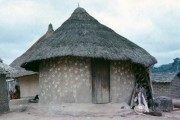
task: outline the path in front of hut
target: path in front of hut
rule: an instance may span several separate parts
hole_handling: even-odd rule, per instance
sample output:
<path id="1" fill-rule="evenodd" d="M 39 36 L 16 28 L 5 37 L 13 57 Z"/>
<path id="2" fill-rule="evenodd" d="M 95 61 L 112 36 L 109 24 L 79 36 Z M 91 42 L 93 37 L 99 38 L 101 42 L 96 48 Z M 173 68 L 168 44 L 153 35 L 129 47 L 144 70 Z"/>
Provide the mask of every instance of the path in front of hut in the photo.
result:
<path id="1" fill-rule="evenodd" d="M 11 109 L 9 113 L 5 113 L 1 115 L 0 116 L 0 120 L 180 120 L 180 109 L 176 109 L 173 111 L 169 113 L 163 113 L 163 116 L 160 117 L 147 115 L 144 114 L 140 115 L 135 114 L 137 113 L 131 112 L 127 114 L 115 115 L 111 114 L 107 115 L 98 115 L 94 116 L 90 115 L 70 115 L 66 114 L 62 115 L 54 115 L 41 112 L 37 112 L 37 109 L 34 107 L 38 105 L 36 104 L 31 104 L 27 105 L 16 105 L 10 106 L 10 110 Z M 107 112 L 111 111 L 108 108 Z M 42 109 L 44 109 L 43 107 Z"/>

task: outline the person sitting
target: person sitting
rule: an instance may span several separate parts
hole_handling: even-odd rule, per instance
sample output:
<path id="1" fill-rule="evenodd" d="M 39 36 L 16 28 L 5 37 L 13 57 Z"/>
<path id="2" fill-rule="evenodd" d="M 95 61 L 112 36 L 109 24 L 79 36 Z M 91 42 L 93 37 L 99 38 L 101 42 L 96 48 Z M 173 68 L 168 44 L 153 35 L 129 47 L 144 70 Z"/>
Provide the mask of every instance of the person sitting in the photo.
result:
<path id="1" fill-rule="evenodd" d="M 11 91 L 13 90 L 9 91 L 10 97 L 12 99 L 20 99 L 20 89 L 18 85 L 15 85 L 15 92 Z"/>

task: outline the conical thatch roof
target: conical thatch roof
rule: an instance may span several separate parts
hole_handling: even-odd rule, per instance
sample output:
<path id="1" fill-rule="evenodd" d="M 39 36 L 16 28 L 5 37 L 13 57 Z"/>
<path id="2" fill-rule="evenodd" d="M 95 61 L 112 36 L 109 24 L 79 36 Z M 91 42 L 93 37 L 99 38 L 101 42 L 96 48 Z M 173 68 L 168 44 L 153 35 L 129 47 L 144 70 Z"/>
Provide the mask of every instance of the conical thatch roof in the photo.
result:
<path id="1" fill-rule="evenodd" d="M 129 60 L 135 63 L 138 63 L 148 67 L 156 63 L 156 59 L 152 56 L 146 51 L 140 47 L 121 36 L 115 32 L 111 29 L 100 23 L 94 18 L 87 13 L 83 8 L 78 7 L 72 14 L 70 18 L 66 21 L 56 30 L 52 36 L 45 40 L 40 42 L 34 46 L 32 51 L 31 54 L 25 53 L 28 59 L 27 58 L 21 66 L 27 69 L 38 71 L 38 66 L 40 61 L 43 60 L 57 57 L 70 56 L 78 56 L 96 58 L 102 58 L 112 60 Z"/>
<path id="2" fill-rule="evenodd" d="M 5 65 L 0 57 L 0 74 L 7 74 L 11 73 L 12 74 L 16 72 L 16 69 L 15 69 L 11 67 L 6 64 Z"/>
<path id="3" fill-rule="evenodd" d="M 28 71 L 21 67 L 21 65 L 27 58 L 28 57 L 27 54 L 31 54 L 33 47 L 41 41 L 42 41 L 52 35 L 54 31 L 52 25 L 53 24 L 50 24 L 46 33 L 38 40 L 37 41 L 37 42 L 33 44 L 31 48 L 30 48 L 23 54 L 19 57 L 14 60 L 10 65 L 10 66 L 15 68 L 19 71 L 15 74 L 11 75 L 11 77 L 19 77 L 28 75 L 37 74 L 36 72 Z"/>

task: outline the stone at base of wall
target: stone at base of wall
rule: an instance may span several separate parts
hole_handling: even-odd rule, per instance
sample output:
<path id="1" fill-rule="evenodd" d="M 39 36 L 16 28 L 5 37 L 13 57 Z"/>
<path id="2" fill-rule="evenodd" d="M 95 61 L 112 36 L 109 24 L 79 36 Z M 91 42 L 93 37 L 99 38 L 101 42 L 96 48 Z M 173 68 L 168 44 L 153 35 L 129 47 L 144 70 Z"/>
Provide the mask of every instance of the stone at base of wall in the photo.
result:
<path id="1" fill-rule="evenodd" d="M 171 98 L 169 97 L 163 96 L 159 96 L 161 97 L 157 97 L 155 100 L 155 101 L 158 105 L 158 107 L 161 111 L 166 112 L 171 112 L 173 109 L 173 103 Z"/>
<path id="2" fill-rule="evenodd" d="M 29 98 L 24 98 L 20 99 L 14 99 L 9 101 L 9 105 L 15 105 L 28 104 L 29 100 Z"/>

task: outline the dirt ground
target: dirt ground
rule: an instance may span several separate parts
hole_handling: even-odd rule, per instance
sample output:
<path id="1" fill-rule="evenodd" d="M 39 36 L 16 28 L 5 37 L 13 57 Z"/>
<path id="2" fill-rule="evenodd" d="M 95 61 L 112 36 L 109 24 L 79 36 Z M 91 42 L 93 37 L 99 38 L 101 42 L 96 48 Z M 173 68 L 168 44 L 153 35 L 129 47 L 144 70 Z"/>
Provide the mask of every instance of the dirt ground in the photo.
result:
<path id="1" fill-rule="evenodd" d="M 174 111 L 170 113 L 163 113 L 163 116 L 159 117 L 152 116 L 148 115 L 137 115 L 134 113 L 133 113 L 129 115 L 123 116 L 111 116 L 107 117 L 107 116 L 96 117 L 80 116 L 82 117 L 65 116 L 46 116 L 28 113 L 29 112 L 12 112 L 4 114 L 0 116 L 0 120 L 180 120 L 180 110 L 178 111 Z"/>
<path id="2" fill-rule="evenodd" d="M 180 109 L 176 109 L 173 111 L 169 113 L 165 112 L 164 111 L 163 116 L 157 117 L 159 116 L 144 115 L 146 114 L 137 115 L 136 113 L 132 112 L 127 114 L 115 115 L 103 115 L 97 116 L 87 115 L 81 116 L 67 115 L 69 114 L 63 115 L 52 115 L 45 113 L 42 112 L 42 113 L 37 112 L 32 106 L 27 108 L 28 107 L 16 106 L 10 106 L 10 110 L 11 109 L 9 113 L 5 113 L 1 115 L 0 116 L 0 120 L 180 120 Z M 35 106 L 37 105 L 32 105 Z"/>

